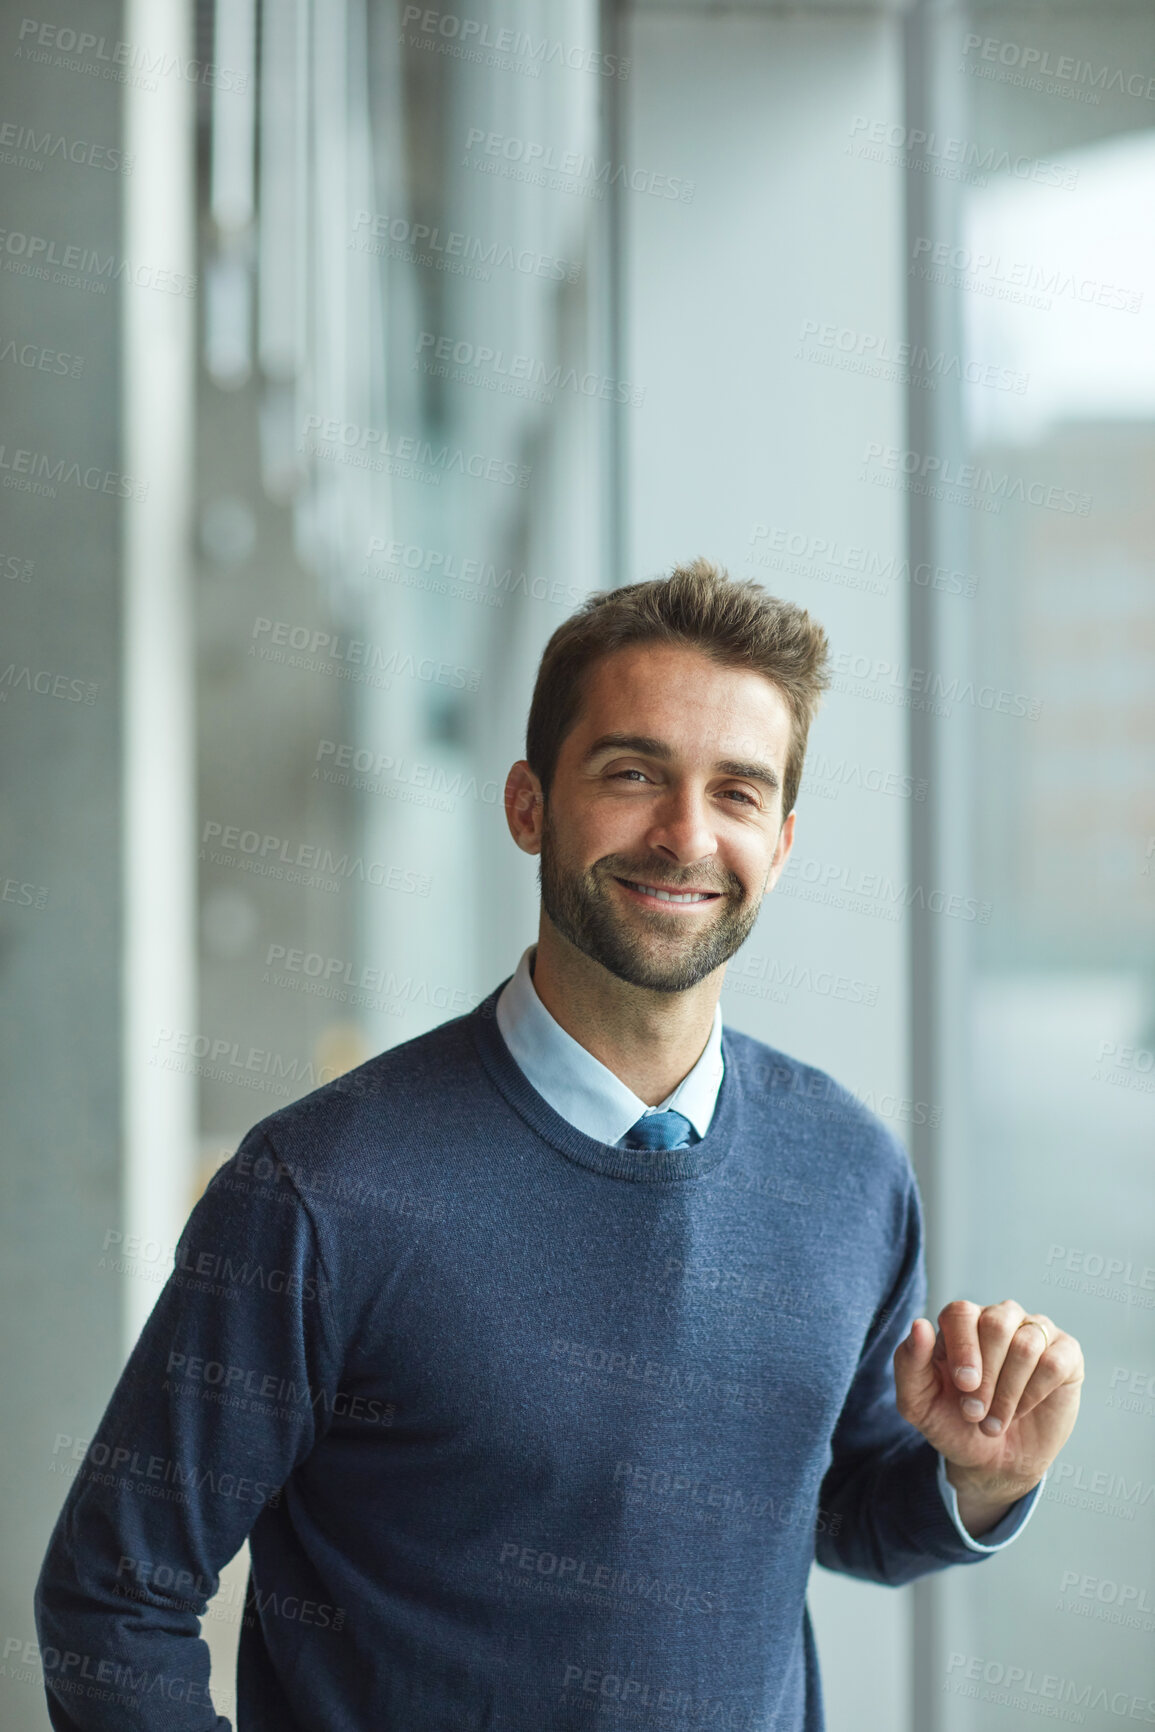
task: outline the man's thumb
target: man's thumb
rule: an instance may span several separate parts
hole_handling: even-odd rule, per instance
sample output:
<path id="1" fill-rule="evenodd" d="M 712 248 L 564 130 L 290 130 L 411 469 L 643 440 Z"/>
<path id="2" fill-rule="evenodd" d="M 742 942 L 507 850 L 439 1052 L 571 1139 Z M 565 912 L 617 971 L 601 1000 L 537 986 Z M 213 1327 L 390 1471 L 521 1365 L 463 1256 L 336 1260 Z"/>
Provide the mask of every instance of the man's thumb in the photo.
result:
<path id="1" fill-rule="evenodd" d="M 934 1326 L 926 1318 L 916 1318 L 912 1323 L 910 1330 L 897 1349 L 894 1358 L 896 1393 L 899 1398 L 918 1402 L 938 1391 L 938 1378 L 933 1366 L 933 1355 L 936 1337 Z"/>

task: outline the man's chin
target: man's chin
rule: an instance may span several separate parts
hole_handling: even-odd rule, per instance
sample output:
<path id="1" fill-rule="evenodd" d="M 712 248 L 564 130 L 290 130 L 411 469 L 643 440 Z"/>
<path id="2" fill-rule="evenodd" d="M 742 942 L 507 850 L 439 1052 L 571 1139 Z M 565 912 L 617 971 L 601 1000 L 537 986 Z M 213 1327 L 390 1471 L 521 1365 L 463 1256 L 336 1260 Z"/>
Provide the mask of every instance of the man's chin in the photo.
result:
<path id="1" fill-rule="evenodd" d="M 691 935 L 655 929 L 652 942 L 639 945 L 636 932 L 622 934 L 619 943 L 599 943 L 586 952 L 616 977 L 641 989 L 670 993 L 690 990 L 729 959 L 729 955 L 701 954 Z M 655 921 L 664 918 L 655 914 Z"/>
<path id="2" fill-rule="evenodd" d="M 623 964 L 613 959 L 596 958 L 618 979 L 638 989 L 667 994 L 673 994 L 690 990 L 714 970 L 710 967 L 688 971 L 656 970 L 651 967 L 638 967 L 635 963 Z"/>

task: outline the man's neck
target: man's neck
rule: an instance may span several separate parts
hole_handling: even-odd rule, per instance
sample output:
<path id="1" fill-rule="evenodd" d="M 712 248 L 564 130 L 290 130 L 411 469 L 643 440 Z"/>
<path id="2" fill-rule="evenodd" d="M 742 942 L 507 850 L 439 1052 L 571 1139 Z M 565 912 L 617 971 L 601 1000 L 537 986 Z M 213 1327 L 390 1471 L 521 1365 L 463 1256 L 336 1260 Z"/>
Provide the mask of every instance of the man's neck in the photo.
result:
<path id="1" fill-rule="evenodd" d="M 652 991 L 624 982 L 563 939 L 543 914 L 532 964 L 533 987 L 546 1010 L 564 1030 L 651 1107 L 665 1099 L 697 1063 L 709 1039 L 725 970 L 724 964 L 692 988 L 675 994 Z"/>

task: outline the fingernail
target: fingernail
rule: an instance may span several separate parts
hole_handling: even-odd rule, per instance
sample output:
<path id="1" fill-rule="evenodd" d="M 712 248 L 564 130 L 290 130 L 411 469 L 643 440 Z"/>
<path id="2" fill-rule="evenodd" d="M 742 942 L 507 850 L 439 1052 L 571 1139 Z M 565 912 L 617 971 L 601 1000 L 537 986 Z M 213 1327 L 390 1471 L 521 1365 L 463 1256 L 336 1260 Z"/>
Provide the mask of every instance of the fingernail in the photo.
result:
<path id="1" fill-rule="evenodd" d="M 974 1397 L 967 1397 L 962 1400 L 960 1405 L 963 1415 L 969 1419 L 976 1420 L 982 1417 L 984 1410 L 984 1405 L 982 1401 Z"/>
<path id="2" fill-rule="evenodd" d="M 981 1422 L 980 1427 L 986 1434 L 994 1436 L 1000 1433 L 1002 1429 L 1002 1421 L 992 1415 L 988 1415 L 986 1419 Z"/>
<path id="3" fill-rule="evenodd" d="M 981 1380 L 981 1373 L 979 1369 L 973 1366 L 960 1366 L 954 1372 L 956 1382 L 960 1388 L 969 1389 L 975 1389 Z"/>

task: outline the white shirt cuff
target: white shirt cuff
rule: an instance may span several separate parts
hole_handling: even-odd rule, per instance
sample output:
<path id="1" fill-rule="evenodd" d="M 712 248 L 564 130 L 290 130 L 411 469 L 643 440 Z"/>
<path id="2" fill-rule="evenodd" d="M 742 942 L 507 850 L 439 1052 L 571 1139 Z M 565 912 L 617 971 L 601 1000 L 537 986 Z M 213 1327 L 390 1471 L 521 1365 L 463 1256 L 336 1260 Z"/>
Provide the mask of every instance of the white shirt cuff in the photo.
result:
<path id="1" fill-rule="evenodd" d="M 982 1540 L 977 1539 L 968 1532 L 959 1515 L 957 1490 L 947 1479 L 945 1458 L 939 1452 L 937 1464 L 937 1483 L 947 1511 L 960 1537 L 969 1548 L 980 1553 L 992 1553 L 1002 1549 L 1016 1538 L 1032 1515 L 1046 1483 L 1047 1472 L 1032 1491 L 1016 1502 Z M 1007 1523 L 1013 1523 L 1009 1531 L 992 1542 L 988 1535 L 998 1533 Z"/>

